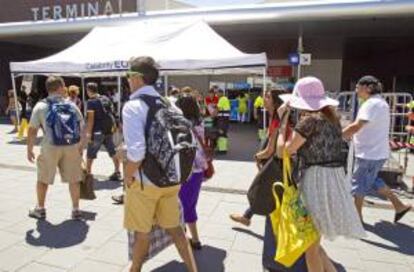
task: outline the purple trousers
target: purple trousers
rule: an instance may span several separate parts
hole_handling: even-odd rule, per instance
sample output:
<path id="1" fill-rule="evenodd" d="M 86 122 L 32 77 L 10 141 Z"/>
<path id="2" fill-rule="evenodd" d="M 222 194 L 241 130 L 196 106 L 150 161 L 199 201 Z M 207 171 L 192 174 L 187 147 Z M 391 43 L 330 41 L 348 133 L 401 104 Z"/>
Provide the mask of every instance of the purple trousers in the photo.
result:
<path id="1" fill-rule="evenodd" d="M 198 200 L 204 176 L 203 172 L 198 173 L 193 173 L 190 177 L 188 181 L 182 185 L 179 194 L 180 199 L 183 207 L 184 215 L 184 219 L 185 223 L 192 223 L 196 222 L 198 218 L 197 216 L 196 207 Z"/>

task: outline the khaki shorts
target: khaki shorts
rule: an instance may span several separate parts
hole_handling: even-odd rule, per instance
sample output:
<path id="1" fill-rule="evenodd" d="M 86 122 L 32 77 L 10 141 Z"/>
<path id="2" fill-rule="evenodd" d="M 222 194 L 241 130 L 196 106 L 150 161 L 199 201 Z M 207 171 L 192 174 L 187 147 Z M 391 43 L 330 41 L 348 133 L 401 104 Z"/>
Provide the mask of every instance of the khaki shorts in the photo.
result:
<path id="1" fill-rule="evenodd" d="M 53 184 L 56 173 L 56 169 L 59 168 L 60 173 L 62 182 L 69 183 L 79 182 L 82 178 L 82 173 L 81 166 L 82 158 L 78 150 L 77 145 L 72 145 L 70 146 L 42 146 L 40 153 L 37 159 L 37 165 L 38 181 L 47 184 Z"/>
<path id="2" fill-rule="evenodd" d="M 164 229 L 169 229 L 177 227 L 180 225 L 180 220 L 179 199 L 178 194 L 181 186 L 176 186 L 165 188 L 161 188 L 154 186 L 145 185 L 142 190 L 140 182 L 135 181 L 130 187 L 126 189 L 125 201 L 124 226 L 126 229 L 143 233 L 149 233 L 155 223 Z"/>

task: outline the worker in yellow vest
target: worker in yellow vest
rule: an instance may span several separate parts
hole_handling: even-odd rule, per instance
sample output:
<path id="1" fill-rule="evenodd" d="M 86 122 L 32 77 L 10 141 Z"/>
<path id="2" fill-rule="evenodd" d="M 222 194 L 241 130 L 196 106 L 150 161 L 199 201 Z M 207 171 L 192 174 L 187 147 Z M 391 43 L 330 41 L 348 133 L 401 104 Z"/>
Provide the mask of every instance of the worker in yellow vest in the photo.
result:
<path id="1" fill-rule="evenodd" d="M 224 91 L 220 89 L 218 93 L 219 99 L 217 106 L 218 110 L 217 119 L 218 136 L 217 143 L 217 151 L 221 153 L 226 153 L 228 150 L 228 137 L 227 133 L 228 133 L 230 114 L 230 110 L 231 108 L 229 99 L 225 96 Z"/>
<path id="2" fill-rule="evenodd" d="M 258 128 L 258 140 L 261 141 L 265 139 L 266 135 L 266 131 L 264 123 L 264 100 L 261 94 L 255 99 L 254 106 L 254 119 L 256 120 Z"/>

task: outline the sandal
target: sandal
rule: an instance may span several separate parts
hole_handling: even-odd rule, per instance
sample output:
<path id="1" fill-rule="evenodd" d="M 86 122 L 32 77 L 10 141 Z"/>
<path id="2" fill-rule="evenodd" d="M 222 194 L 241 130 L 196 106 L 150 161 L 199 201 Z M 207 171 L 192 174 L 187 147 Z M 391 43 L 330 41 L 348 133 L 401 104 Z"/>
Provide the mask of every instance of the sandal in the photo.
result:
<path id="1" fill-rule="evenodd" d="M 190 244 L 193 250 L 200 250 L 202 249 L 202 245 L 201 242 L 197 241 L 199 242 L 196 242 L 191 239 L 189 239 Z"/>
<path id="2" fill-rule="evenodd" d="M 405 215 L 410 211 L 412 207 L 410 205 L 409 207 L 402 211 L 395 214 L 394 223 L 396 223 L 404 217 L 404 215 Z"/>

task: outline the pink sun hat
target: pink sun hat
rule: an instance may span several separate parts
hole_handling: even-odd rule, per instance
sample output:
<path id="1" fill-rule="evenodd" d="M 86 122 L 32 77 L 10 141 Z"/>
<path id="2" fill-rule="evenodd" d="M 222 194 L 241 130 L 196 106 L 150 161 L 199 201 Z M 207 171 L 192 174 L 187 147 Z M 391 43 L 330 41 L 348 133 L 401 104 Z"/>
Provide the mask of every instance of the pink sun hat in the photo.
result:
<path id="1" fill-rule="evenodd" d="M 327 106 L 332 106 L 336 107 L 339 105 L 339 101 L 330 98 L 326 96 L 324 87 L 322 82 L 318 78 L 314 77 L 304 77 L 297 81 L 292 94 L 286 94 L 278 96 L 285 102 L 288 103 L 293 108 L 309 111 L 318 111 L 323 108 Z"/>

